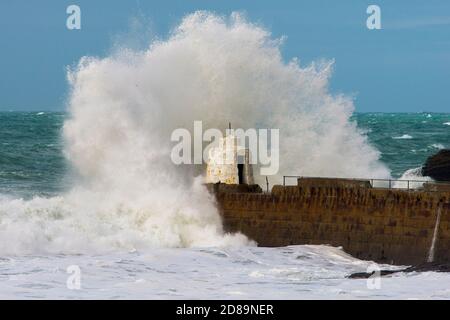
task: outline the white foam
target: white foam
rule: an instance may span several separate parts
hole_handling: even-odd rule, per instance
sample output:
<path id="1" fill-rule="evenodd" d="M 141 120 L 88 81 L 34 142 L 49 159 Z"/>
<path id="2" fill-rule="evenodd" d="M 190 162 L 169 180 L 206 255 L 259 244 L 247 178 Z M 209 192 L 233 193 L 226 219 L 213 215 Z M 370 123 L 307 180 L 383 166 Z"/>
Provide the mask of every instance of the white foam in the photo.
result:
<path id="1" fill-rule="evenodd" d="M 406 180 L 404 181 L 398 181 L 394 182 L 393 187 L 403 189 L 407 188 L 414 189 L 419 189 L 423 187 L 424 182 L 432 181 L 434 180 L 430 177 L 424 176 L 422 174 L 422 167 L 416 167 L 418 168 L 409 169 L 406 171 L 404 173 L 398 180 Z"/>
<path id="2" fill-rule="evenodd" d="M 0 289 L 0 298 L 9 299 L 31 298 L 36 299 L 237 299 L 404 299 L 410 298 L 433 299 L 450 299 L 450 291 L 448 287 L 450 275 L 446 273 L 429 272 L 423 273 L 398 273 L 382 278 L 379 290 L 369 289 L 370 279 L 350 279 L 345 277 L 355 272 L 367 272 L 372 263 L 353 258 L 336 248 L 325 246 L 293 246 L 281 248 L 258 248 L 254 247 L 193 249 L 193 248 L 178 249 L 162 248 L 144 252 L 103 254 L 99 255 L 73 255 L 4 257 L 0 258 L 0 267 L 3 274 Z M 71 265 L 78 265 L 82 271 L 81 290 L 68 290 L 66 284 L 68 277 L 66 268 Z M 380 269 L 397 269 L 402 267 L 380 265 Z"/>
<path id="3" fill-rule="evenodd" d="M 413 137 L 411 135 L 405 134 L 401 136 L 391 137 L 394 139 L 412 139 Z"/>
<path id="4" fill-rule="evenodd" d="M 443 144 L 437 143 L 436 144 L 432 144 L 431 147 L 437 149 L 442 150 L 440 149 L 445 149 L 445 146 Z"/>
<path id="5" fill-rule="evenodd" d="M 449 125 L 450 127 L 450 122 L 447 122 L 442 124 L 446 125 Z"/>

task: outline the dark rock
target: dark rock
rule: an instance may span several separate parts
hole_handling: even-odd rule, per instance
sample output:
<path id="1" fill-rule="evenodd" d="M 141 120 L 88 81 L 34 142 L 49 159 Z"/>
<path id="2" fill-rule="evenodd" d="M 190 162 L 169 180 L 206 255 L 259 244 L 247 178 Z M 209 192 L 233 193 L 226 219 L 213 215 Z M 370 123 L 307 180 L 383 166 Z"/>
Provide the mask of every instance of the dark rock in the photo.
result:
<path id="1" fill-rule="evenodd" d="M 380 276 L 384 276 L 396 273 L 403 272 L 407 273 L 414 272 L 427 272 L 431 271 L 438 272 L 450 272 L 450 263 L 424 263 L 419 265 L 397 270 L 380 270 Z M 354 273 L 348 276 L 348 278 L 355 279 L 366 279 L 370 277 L 375 274 L 375 272 L 369 273 L 362 272 L 360 273 Z"/>
<path id="2" fill-rule="evenodd" d="M 422 176 L 428 176 L 432 178 L 437 181 L 450 181 L 450 149 L 442 149 L 436 155 L 431 156 L 427 159 L 425 164 L 422 169 Z"/>
<path id="3" fill-rule="evenodd" d="M 362 272 L 360 273 L 354 273 L 348 276 L 348 278 L 355 279 L 366 279 L 370 277 L 376 273 L 374 272 L 370 273 Z M 404 271 L 404 269 L 400 270 L 381 270 L 380 272 L 380 276 L 384 276 L 389 275 L 395 273 Z"/>

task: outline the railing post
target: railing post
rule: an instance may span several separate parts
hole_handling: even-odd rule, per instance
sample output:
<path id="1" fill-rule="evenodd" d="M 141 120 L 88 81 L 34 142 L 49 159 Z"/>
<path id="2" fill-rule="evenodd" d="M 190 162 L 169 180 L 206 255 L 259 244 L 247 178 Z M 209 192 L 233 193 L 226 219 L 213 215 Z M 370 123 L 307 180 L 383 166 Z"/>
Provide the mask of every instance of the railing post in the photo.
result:
<path id="1" fill-rule="evenodd" d="M 391 189 L 391 179 L 389 179 L 389 189 Z"/>
<path id="2" fill-rule="evenodd" d="M 408 180 L 407 183 L 407 189 L 409 192 L 410 188 L 410 180 Z"/>
<path id="3" fill-rule="evenodd" d="M 283 186 L 285 186 L 285 180 L 286 176 L 283 176 Z"/>

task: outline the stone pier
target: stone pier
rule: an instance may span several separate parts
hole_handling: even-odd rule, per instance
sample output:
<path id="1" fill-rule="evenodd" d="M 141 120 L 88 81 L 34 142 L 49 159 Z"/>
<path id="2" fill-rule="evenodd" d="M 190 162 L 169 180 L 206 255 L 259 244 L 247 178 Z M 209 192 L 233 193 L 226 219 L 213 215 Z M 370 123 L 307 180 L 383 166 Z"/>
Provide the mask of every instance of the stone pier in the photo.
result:
<path id="1" fill-rule="evenodd" d="M 240 231 L 257 242 L 259 246 L 269 247 L 308 244 L 325 244 L 343 247 L 344 251 L 358 258 L 391 264 L 412 265 L 426 262 L 432 242 L 438 212 L 441 207 L 441 215 L 436 237 L 434 257 L 436 262 L 450 262 L 450 190 L 437 185 L 428 184 L 424 190 L 408 190 L 372 188 L 371 182 L 364 180 L 331 179 L 325 178 L 301 178 L 296 186 L 273 186 L 271 193 L 263 193 L 258 186 L 214 184 L 207 187 L 215 193 L 225 229 L 230 232 Z"/>

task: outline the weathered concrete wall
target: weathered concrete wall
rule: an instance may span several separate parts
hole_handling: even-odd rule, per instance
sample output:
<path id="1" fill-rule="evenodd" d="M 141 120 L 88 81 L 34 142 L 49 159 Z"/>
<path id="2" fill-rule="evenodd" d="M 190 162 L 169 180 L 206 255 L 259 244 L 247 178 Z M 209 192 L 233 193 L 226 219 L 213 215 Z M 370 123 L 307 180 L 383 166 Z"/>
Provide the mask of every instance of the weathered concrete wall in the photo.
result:
<path id="1" fill-rule="evenodd" d="M 270 194 L 261 193 L 260 189 L 228 186 L 226 190 L 216 185 L 214 189 L 223 218 L 225 229 L 232 232 L 240 231 L 256 241 L 261 246 L 282 246 L 298 244 L 328 244 L 334 246 L 342 246 L 345 251 L 358 258 L 396 264 L 418 264 L 426 261 L 432 241 L 438 209 L 441 206 L 441 219 L 438 231 L 435 255 L 435 261 L 450 261 L 450 192 L 432 192 L 380 189 L 372 188 L 367 181 L 360 181 L 337 179 L 300 179 L 298 186 L 275 186 Z"/>

